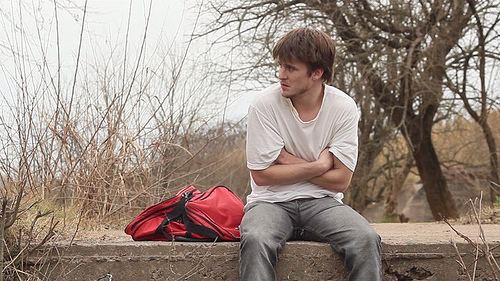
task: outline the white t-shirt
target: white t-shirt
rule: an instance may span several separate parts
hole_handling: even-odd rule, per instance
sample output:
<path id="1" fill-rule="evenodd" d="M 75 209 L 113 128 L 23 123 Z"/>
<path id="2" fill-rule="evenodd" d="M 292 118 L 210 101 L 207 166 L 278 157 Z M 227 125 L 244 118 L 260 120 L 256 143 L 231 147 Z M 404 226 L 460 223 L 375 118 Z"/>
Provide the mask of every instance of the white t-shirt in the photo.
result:
<path id="1" fill-rule="evenodd" d="M 356 104 L 353 99 L 339 89 L 326 85 L 321 109 L 315 119 L 307 122 L 302 121 L 289 99 L 282 96 L 279 82 L 260 92 L 249 108 L 248 115 L 246 151 L 247 161 L 247 167 L 252 170 L 262 170 L 272 165 L 279 155 L 283 147 L 292 154 L 308 161 L 318 160 L 321 151 L 328 147 L 338 160 L 354 172 L 356 164 L 358 151 L 357 147 L 358 139 L 357 135 L 359 115 Z M 258 186 L 251 177 L 251 184 L 252 192 L 247 198 L 247 204 L 258 201 L 275 202 L 283 202 L 301 198 L 318 198 L 329 196 L 341 201 L 344 193 L 336 193 L 309 182 L 300 182 L 295 184 L 262 186 Z"/>

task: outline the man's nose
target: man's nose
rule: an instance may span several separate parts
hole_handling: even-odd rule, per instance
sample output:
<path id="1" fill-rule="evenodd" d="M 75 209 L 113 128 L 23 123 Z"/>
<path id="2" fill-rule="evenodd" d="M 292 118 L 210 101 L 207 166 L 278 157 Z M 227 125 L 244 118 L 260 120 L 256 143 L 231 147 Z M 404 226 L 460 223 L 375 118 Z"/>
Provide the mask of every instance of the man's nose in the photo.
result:
<path id="1" fill-rule="evenodd" d="M 287 77 L 285 69 L 283 67 L 279 67 L 278 74 L 278 78 L 281 80 L 286 80 Z"/>

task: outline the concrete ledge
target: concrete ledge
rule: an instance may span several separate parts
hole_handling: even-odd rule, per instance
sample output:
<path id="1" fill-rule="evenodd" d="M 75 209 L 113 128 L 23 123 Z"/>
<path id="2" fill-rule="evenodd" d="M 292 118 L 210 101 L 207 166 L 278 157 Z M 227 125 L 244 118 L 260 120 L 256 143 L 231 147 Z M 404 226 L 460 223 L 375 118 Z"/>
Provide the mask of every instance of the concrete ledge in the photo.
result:
<path id="1" fill-rule="evenodd" d="M 110 238 L 76 241 L 71 245 L 58 243 L 40 253 L 40 259 L 48 261 L 42 266 L 41 275 L 50 276 L 49 280 L 118 280 L 122 281 L 135 280 L 237 280 L 238 256 L 239 243 L 134 242 L 120 233 Z M 385 280 L 469 280 L 465 272 L 456 262 L 458 256 L 451 242 L 452 232 L 445 224 L 429 223 L 427 224 L 379 224 L 373 225 L 382 238 Z M 347 273 L 340 258 L 333 253 L 329 245 L 321 243 L 293 241 L 286 244 L 277 266 L 278 280 L 347 280 Z M 491 248 L 496 247 L 493 255 L 500 258 L 500 225 L 483 225 L 485 235 Z M 470 246 L 461 238 L 454 236 L 465 263 L 472 268 L 474 261 L 475 248 Z M 493 280 L 485 259 L 480 258 L 477 267 L 476 280 Z M 476 242 L 478 235 L 478 227 L 470 226 L 456 226 L 460 231 Z"/>

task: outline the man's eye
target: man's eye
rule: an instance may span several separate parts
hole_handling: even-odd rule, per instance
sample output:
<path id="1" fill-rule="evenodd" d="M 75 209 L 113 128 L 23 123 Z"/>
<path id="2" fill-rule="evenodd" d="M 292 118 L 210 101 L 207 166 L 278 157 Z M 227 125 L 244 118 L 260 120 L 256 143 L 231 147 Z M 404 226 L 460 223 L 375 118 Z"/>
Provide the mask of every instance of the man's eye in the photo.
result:
<path id="1" fill-rule="evenodd" d="M 282 64 L 278 64 L 278 68 L 281 69 L 283 69 L 289 72 L 297 70 L 296 69 L 296 68 L 290 65 Z"/>

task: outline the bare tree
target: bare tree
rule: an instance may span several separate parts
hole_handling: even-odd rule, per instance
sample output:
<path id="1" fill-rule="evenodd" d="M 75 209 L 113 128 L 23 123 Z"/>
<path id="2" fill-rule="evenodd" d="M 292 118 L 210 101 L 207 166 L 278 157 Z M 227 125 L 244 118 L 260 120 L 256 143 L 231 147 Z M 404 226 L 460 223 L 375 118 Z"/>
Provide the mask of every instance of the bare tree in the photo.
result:
<path id="1" fill-rule="evenodd" d="M 236 12 L 224 6 L 225 4 L 212 1 L 212 6 L 221 25 L 214 29 L 212 23 L 207 32 L 197 35 L 202 36 L 219 30 L 230 31 L 213 44 L 230 42 L 235 47 L 231 50 L 236 52 L 239 59 L 232 63 L 233 68 L 226 70 L 227 72 L 236 73 L 240 81 L 246 81 L 246 86 L 251 88 L 243 90 L 255 90 L 256 85 L 265 85 L 276 79 L 276 64 L 270 57 L 271 49 L 277 36 L 288 30 L 290 26 L 297 22 L 303 21 L 307 24 L 322 25 L 323 16 L 319 12 L 301 7 L 286 7 L 287 10 L 272 9 L 273 1 L 263 3 L 261 7 L 255 4 L 255 9 L 273 11 L 277 14 L 268 13 L 269 18 L 262 19 L 262 30 L 252 30 L 250 35 L 245 33 L 253 27 L 244 21 L 241 22 L 240 31 L 234 32 L 230 26 L 236 22 L 231 19 L 229 14 Z M 386 142 L 396 135 L 397 129 L 392 124 L 377 98 L 372 95 L 367 95 L 366 91 L 371 89 L 366 87 L 362 71 L 350 57 L 346 56 L 345 45 L 341 41 L 338 47 L 335 71 L 335 85 L 357 100 L 361 114 L 360 128 L 361 132 L 359 140 L 360 146 L 358 165 L 351 185 L 352 187 L 345 200 L 360 212 L 374 199 L 369 197 L 366 192 L 370 187 L 370 183 L 376 175 L 372 173 L 375 160 Z M 332 26 L 328 26 L 328 30 L 332 31 Z M 394 75 L 390 79 L 398 79 Z M 248 83 L 249 80 L 256 83 Z"/>

